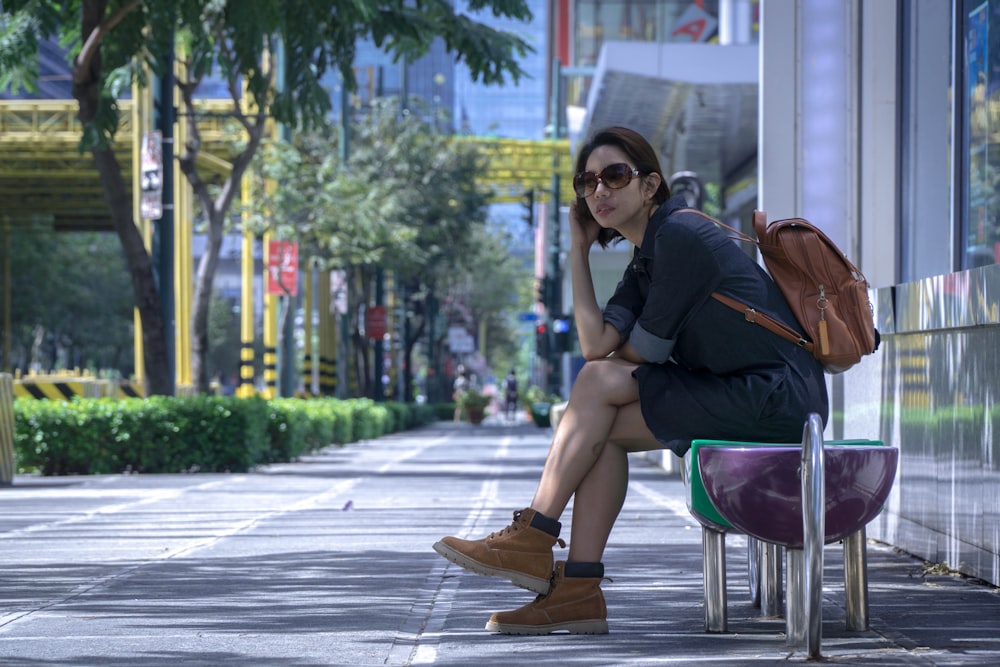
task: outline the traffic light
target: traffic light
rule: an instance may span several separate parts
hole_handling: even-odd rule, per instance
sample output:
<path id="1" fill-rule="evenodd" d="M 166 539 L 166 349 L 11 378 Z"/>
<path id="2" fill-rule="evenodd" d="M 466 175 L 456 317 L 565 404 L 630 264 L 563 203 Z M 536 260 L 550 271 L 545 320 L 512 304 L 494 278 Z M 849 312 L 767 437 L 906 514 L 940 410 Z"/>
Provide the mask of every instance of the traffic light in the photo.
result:
<path id="1" fill-rule="evenodd" d="M 544 305 L 548 302 L 549 293 L 549 281 L 547 276 L 543 276 L 535 279 L 535 301 Z"/>
<path id="2" fill-rule="evenodd" d="M 536 355 L 543 358 L 547 358 L 549 355 L 549 343 L 548 328 L 545 323 L 540 323 L 536 325 Z"/>
<path id="3" fill-rule="evenodd" d="M 552 321 L 552 329 L 554 336 L 554 348 L 556 353 L 562 353 L 570 351 L 570 333 L 571 325 L 569 319 L 564 316 Z"/>
<path id="4" fill-rule="evenodd" d="M 533 227 L 534 223 L 534 189 L 528 191 L 523 195 L 522 205 L 525 209 L 523 215 L 523 219 L 529 227 Z"/>

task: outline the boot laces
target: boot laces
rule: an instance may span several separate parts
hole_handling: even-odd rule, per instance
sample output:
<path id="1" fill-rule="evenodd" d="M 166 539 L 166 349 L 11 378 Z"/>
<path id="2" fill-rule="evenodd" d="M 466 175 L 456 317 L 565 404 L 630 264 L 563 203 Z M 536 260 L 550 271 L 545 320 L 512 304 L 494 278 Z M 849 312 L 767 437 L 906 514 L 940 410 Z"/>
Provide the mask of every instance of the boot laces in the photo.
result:
<path id="1" fill-rule="evenodd" d="M 499 531 L 491 532 L 487 539 L 493 539 L 516 532 L 520 529 L 522 510 L 518 510 L 513 512 L 513 522 Z"/>
<path id="2" fill-rule="evenodd" d="M 493 532 L 485 539 L 490 540 L 497 539 L 505 535 L 509 535 L 520 530 L 524 522 L 521 519 L 522 513 L 521 509 L 513 512 L 513 522 L 509 525 L 498 531 Z M 556 543 L 562 548 L 566 548 L 566 542 L 560 537 L 556 537 Z"/>

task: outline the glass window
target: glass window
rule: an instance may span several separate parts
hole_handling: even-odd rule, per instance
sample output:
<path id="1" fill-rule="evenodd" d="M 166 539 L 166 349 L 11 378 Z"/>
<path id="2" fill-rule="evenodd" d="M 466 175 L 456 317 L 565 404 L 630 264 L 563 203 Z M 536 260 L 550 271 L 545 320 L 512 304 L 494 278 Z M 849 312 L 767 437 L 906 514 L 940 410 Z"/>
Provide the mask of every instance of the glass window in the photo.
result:
<path id="1" fill-rule="evenodd" d="M 962 122 L 961 225 L 961 268 L 970 268 L 1000 262 L 1000 0 L 964 0 L 961 5 L 963 76 L 959 79 L 961 86 L 958 92 Z"/>
<path id="2" fill-rule="evenodd" d="M 953 272 L 951 206 L 953 188 L 951 110 L 951 81 L 953 68 L 951 28 L 952 24 L 952 4 L 935 0 L 914 0 L 900 5 L 902 12 L 900 74 L 900 216 L 901 224 L 900 281 L 905 282 Z"/>

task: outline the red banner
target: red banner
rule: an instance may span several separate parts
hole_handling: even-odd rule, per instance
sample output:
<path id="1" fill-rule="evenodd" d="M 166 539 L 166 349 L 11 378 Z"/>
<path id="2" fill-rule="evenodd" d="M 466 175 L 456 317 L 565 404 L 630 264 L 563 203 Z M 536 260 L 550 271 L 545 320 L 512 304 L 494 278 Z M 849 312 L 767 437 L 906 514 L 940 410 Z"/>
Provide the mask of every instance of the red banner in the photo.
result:
<path id="1" fill-rule="evenodd" d="M 293 242 L 269 240 L 268 251 L 267 295 L 292 296 L 297 296 L 298 270 L 298 252 L 297 243 Z"/>

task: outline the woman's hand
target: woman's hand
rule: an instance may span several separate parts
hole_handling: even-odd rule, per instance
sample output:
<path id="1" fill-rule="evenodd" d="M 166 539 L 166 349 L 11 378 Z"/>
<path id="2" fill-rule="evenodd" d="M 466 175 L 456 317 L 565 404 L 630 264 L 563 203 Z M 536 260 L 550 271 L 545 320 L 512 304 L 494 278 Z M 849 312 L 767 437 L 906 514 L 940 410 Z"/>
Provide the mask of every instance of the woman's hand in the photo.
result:
<path id="1" fill-rule="evenodd" d="M 579 200 L 575 200 L 570 204 L 569 211 L 569 227 L 571 238 L 571 243 L 586 252 L 589 252 L 590 247 L 595 243 L 601 230 L 600 226 L 587 210 L 583 214 L 578 210 Z"/>

